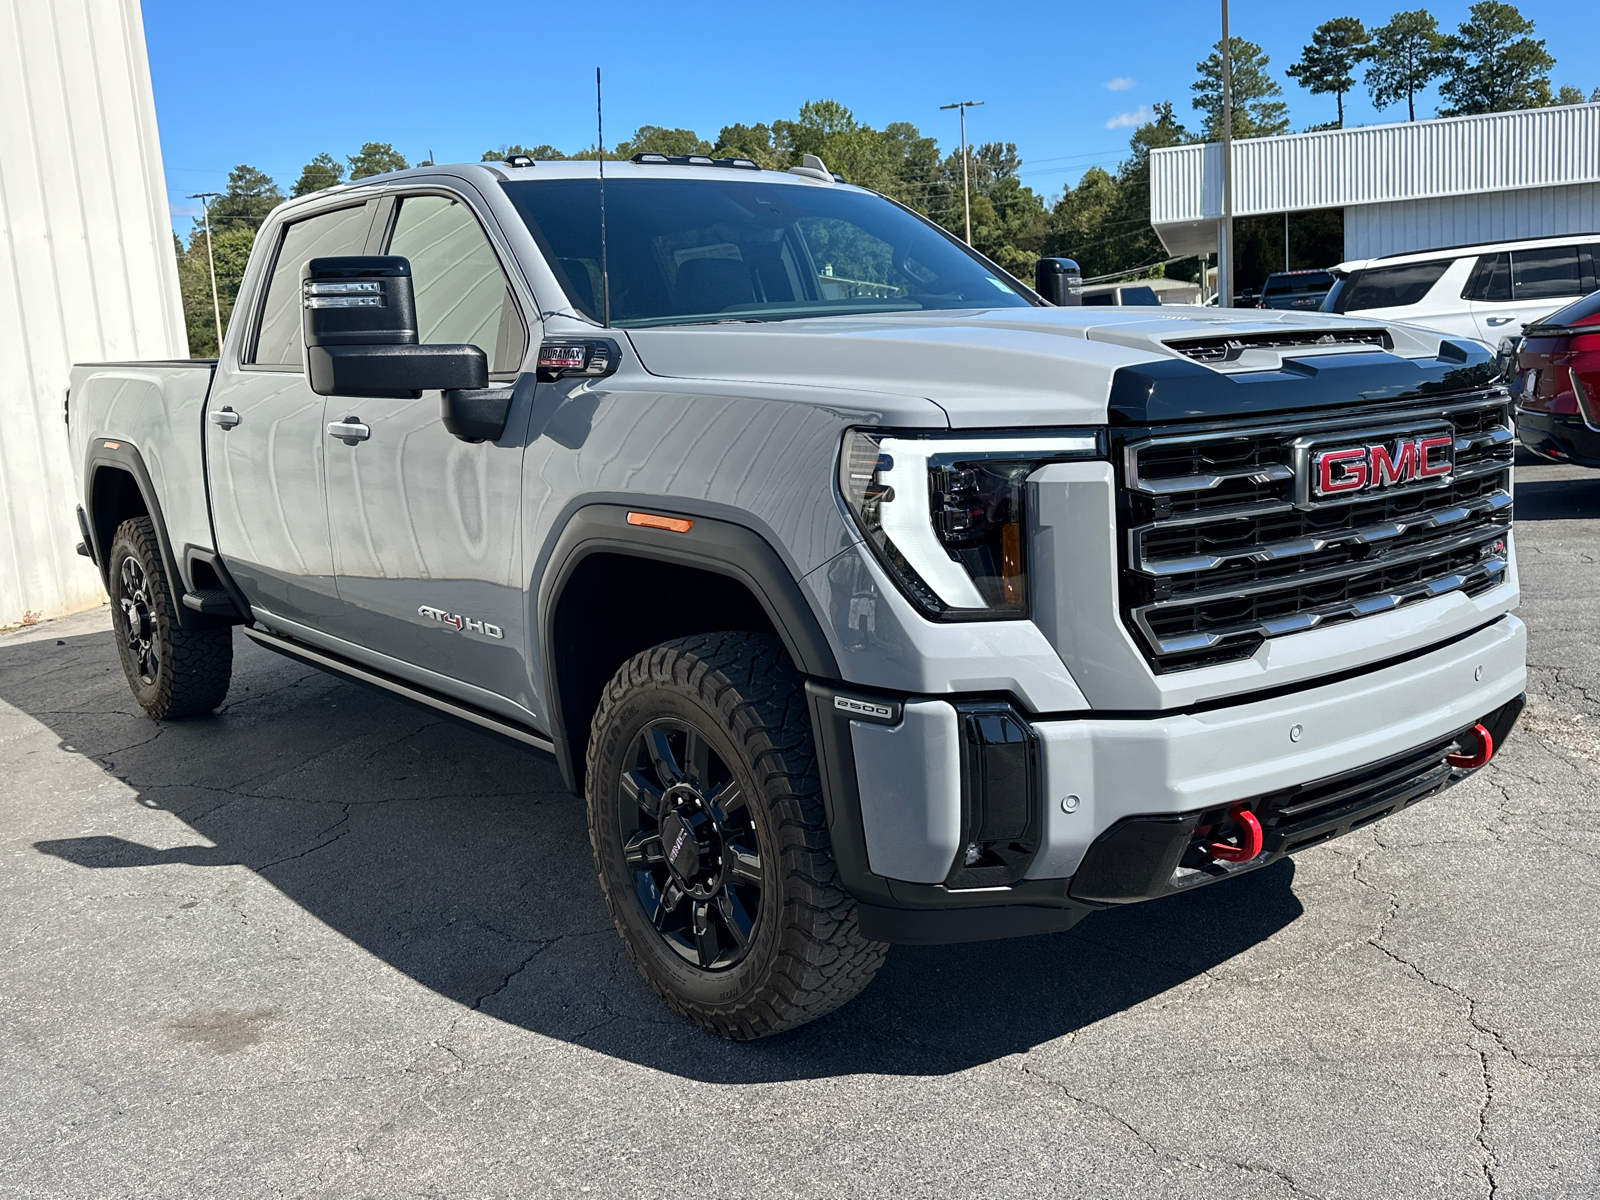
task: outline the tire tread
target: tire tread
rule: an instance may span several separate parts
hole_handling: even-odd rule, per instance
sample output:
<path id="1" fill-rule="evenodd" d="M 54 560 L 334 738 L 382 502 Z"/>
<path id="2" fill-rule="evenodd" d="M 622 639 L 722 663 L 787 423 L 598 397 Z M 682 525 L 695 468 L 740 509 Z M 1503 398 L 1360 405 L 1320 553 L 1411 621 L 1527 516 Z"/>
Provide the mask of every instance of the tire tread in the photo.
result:
<path id="1" fill-rule="evenodd" d="M 623 665 L 606 686 L 594 719 L 586 760 L 591 838 L 600 867 L 600 830 L 596 821 L 595 781 L 600 777 L 600 731 L 618 705 L 637 690 L 670 682 L 698 694 L 721 718 L 753 764 L 783 843 L 780 848 L 781 920 L 776 959 L 766 987 L 737 1005 L 711 1007 L 686 1002 L 652 971 L 650 962 L 635 950 L 616 906 L 632 896 L 612 897 L 602 868 L 600 879 L 628 953 L 647 982 L 675 1011 L 726 1037 L 743 1040 L 768 1036 L 817 1019 L 847 1002 L 869 984 L 885 960 L 888 946 L 861 936 L 855 902 L 843 886 L 831 853 L 816 752 L 801 678 L 777 639 L 760 633 L 725 632 L 675 639 L 642 652 Z"/>

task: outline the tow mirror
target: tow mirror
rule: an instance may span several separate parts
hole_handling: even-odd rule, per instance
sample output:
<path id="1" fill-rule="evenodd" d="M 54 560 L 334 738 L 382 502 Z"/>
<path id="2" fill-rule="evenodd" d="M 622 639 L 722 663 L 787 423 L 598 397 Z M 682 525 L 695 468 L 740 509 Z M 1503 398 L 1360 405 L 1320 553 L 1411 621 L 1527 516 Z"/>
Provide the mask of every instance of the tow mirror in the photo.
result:
<path id="1" fill-rule="evenodd" d="M 1074 260 L 1063 258 L 1040 258 L 1036 265 L 1036 282 L 1035 289 L 1040 296 L 1053 306 L 1081 306 L 1083 282 L 1080 268 Z"/>
<path id="2" fill-rule="evenodd" d="M 326 396 L 416 399 L 426 390 L 484 389 L 488 382 L 487 357 L 482 349 L 469 344 L 419 345 L 409 260 L 398 256 L 351 256 L 310 259 L 301 272 L 304 338 L 308 376 L 313 392 Z"/>

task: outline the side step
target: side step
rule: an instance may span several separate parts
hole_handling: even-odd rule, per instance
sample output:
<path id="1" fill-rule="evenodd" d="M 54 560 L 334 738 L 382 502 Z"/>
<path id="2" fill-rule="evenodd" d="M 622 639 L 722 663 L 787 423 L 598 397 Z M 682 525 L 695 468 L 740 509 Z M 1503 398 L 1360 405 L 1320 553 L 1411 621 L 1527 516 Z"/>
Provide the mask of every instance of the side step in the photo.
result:
<path id="1" fill-rule="evenodd" d="M 242 630 L 249 638 L 265 648 L 308 665 L 388 693 L 399 699 L 441 714 L 522 746 L 553 756 L 554 746 L 550 740 L 515 722 L 354 663 L 326 652 L 257 628 L 246 626 Z"/>
<path id="2" fill-rule="evenodd" d="M 192 611 L 206 615 L 224 617 L 237 621 L 242 619 L 231 597 L 226 589 L 219 585 L 194 592 L 186 592 L 182 598 L 183 605 Z"/>

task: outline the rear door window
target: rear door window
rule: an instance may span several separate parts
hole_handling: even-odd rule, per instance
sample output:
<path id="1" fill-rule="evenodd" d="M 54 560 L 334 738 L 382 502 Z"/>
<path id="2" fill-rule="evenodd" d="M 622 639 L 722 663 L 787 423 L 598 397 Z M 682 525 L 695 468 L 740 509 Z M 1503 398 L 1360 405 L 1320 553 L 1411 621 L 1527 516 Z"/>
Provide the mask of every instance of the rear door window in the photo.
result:
<path id="1" fill-rule="evenodd" d="M 1512 255 L 1512 300 L 1534 300 L 1575 296 L 1582 294 L 1582 273 L 1579 246 L 1571 245 L 1515 251 Z"/>
<path id="2" fill-rule="evenodd" d="M 1503 252 L 1498 254 L 1481 256 L 1463 292 L 1463 299 L 1486 302 L 1505 302 L 1511 300 L 1510 263 L 1510 253 Z"/>
<path id="3" fill-rule="evenodd" d="M 303 337 L 300 275 L 305 262 L 316 257 L 359 255 L 363 252 L 371 218 L 370 206 L 365 204 L 318 214 L 284 227 L 261 310 L 261 319 L 250 361 L 263 366 L 301 366 Z"/>
<path id="4" fill-rule="evenodd" d="M 1420 302 L 1438 281 L 1451 264 L 1450 258 L 1425 262 L 1365 269 L 1357 273 L 1339 295 L 1337 306 L 1338 312 L 1409 306 Z"/>
<path id="5" fill-rule="evenodd" d="M 459 200 L 438 195 L 408 196 L 401 201 L 387 253 L 407 258 L 411 265 L 420 343 L 469 344 L 478 346 L 488 356 L 491 374 L 513 373 L 520 368 L 527 342 L 524 324 L 497 256 L 471 209 Z"/>

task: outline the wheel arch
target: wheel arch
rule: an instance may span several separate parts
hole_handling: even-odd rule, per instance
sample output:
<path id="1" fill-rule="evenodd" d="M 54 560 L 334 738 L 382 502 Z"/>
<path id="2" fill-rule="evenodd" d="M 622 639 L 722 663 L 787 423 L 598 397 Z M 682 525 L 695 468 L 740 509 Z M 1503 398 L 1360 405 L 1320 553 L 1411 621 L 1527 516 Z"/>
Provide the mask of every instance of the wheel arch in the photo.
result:
<path id="1" fill-rule="evenodd" d="M 90 450 L 85 467 L 85 503 L 94 561 L 99 568 L 103 583 L 110 592 L 109 553 L 116 530 L 124 520 L 146 515 L 151 520 L 165 570 L 174 612 L 185 629 L 197 626 L 199 619 L 182 604 L 185 579 L 173 549 L 154 483 L 138 449 L 128 442 L 112 443 L 101 441 Z"/>
<path id="2" fill-rule="evenodd" d="M 648 504 L 648 512 L 682 517 L 693 524 L 681 532 L 629 524 L 630 506 L 596 503 L 576 510 L 563 528 L 540 576 L 536 611 L 549 731 L 566 784 L 581 796 L 589 724 L 606 682 L 633 654 L 672 638 L 733 628 L 776 635 L 803 676 L 836 679 L 840 668 L 821 624 L 790 569 L 765 537 L 744 525 Z M 653 574 L 653 591 L 627 586 L 647 569 Z"/>

